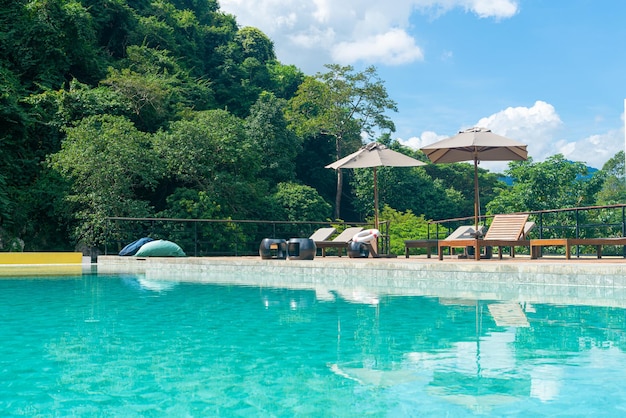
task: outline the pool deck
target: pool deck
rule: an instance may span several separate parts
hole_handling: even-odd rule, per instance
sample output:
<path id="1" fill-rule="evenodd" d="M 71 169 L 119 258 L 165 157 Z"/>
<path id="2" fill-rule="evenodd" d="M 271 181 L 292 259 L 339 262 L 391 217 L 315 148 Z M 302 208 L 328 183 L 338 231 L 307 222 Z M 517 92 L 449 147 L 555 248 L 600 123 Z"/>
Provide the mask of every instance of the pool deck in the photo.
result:
<path id="1" fill-rule="evenodd" d="M 99 273 L 123 274 L 142 274 L 146 280 L 183 282 L 188 281 L 315 290 L 321 298 L 335 291 L 377 295 L 394 294 L 428 296 L 459 299 L 512 301 L 542 303 L 555 303 L 626 307 L 626 259 L 614 257 L 597 258 L 591 257 L 566 259 L 558 257 L 531 259 L 527 256 L 479 261 L 451 258 L 439 259 L 422 256 L 371 259 L 340 257 L 317 257 L 313 260 L 264 260 L 259 257 L 142 258 L 111 256 L 99 256 L 97 267 Z"/>

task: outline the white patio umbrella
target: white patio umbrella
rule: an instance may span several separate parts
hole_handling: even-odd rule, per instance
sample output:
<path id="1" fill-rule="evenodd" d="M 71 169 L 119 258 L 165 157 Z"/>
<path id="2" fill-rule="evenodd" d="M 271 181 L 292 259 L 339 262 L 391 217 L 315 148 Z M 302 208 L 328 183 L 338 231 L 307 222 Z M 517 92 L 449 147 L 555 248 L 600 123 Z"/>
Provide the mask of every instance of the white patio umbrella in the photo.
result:
<path id="1" fill-rule="evenodd" d="M 403 154 L 390 149 L 381 143 L 373 142 L 365 145 L 355 152 L 329 165 L 324 168 L 338 169 L 345 168 L 364 168 L 373 167 L 374 197 L 375 228 L 378 228 L 379 214 L 378 205 L 377 167 L 381 166 L 400 167 L 408 167 L 425 165 L 425 163 Z"/>
<path id="2" fill-rule="evenodd" d="M 485 128 L 475 127 L 460 132 L 456 135 L 423 147 L 421 149 L 433 163 L 448 163 L 470 161 L 474 161 L 474 187 L 475 191 L 474 214 L 475 227 L 478 227 L 479 208 L 478 165 L 480 161 L 503 161 L 526 160 L 527 156 L 526 145 L 505 137 L 496 134 Z"/>

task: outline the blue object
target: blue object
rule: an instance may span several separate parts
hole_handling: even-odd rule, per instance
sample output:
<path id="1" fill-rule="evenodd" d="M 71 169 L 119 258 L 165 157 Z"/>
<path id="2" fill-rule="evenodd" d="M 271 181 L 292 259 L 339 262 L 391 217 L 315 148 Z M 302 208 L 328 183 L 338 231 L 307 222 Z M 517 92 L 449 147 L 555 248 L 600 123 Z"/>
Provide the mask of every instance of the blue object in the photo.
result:
<path id="1" fill-rule="evenodd" d="M 119 256 L 132 256 L 136 254 L 141 247 L 145 244 L 149 242 L 154 241 L 154 239 L 148 237 L 144 237 L 137 240 L 127 245 L 119 252 Z"/>

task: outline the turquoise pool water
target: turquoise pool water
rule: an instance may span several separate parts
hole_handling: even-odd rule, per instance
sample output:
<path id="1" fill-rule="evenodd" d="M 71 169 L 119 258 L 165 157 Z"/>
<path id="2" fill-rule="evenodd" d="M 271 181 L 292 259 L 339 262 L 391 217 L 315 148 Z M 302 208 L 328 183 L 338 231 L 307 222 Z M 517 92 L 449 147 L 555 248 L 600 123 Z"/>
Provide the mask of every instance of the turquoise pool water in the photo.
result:
<path id="1" fill-rule="evenodd" d="M 252 417 L 337 416 L 413 417 L 418 416 L 623 416 L 626 412 L 626 309 L 611 307 L 569 306 L 430 297 L 379 295 L 356 289 L 302 290 L 213 284 L 152 282 L 139 275 L 89 275 L 73 277 L 0 278 L 0 411 L 2 416 L 138 416 L 248 416 Z"/>

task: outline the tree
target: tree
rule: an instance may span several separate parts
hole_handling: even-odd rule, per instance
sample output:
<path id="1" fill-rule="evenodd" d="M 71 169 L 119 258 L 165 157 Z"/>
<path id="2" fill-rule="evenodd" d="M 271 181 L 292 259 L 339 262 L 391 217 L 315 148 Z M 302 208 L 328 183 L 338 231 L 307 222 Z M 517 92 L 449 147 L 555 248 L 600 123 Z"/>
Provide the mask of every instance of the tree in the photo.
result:
<path id="1" fill-rule="evenodd" d="M 80 165 L 80 147 L 84 148 L 88 161 L 125 159 L 123 155 L 113 155 L 116 146 L 132 154 L 134 145 L 141 144 L 143 151 L 137 156 L 153 158 L 153 136 L 142 133 L 177 134 L 177 121 L 193 120 L 197 111 L 228 108 L 231 114 L 247 116 L 252 106 L 264 91 L 280 93 L 287 97 L 294 92 L 302 74 L 277 62 L 271 40 L 255 28 L 239 28 L 234 16 L 220 12 L 217 0 L 65 0 L 3 0 L 0 9 L 0 223 L 4 236 L 27 238 L 25 248 L 44 250 L 58 247 L 52 236 L 68 241 L 70 222 L 84 222 L 85 228 L 75 234 L 93 242 L 98 240 L 98 217 L 116 213 L 138 213 L 150 215 L 167 207 L 168 197 L 179 188 L 192 190 L 202 203 L 215 202 L 221 215 L 236 213 L 243 217 L 272 216 L 270 184 L 294 178 L 293 153 L 300 149 L 280 116 L 282 105 L 273 100 L 261 101 L 253 125 L 261 128 L 255 138 L 248 137 L 239 118 L 229 128 L 229 118 L 220 132 L 237 131 L 232 140 L 218 145 L 233 151 L 227 159 L 220 151 L 212 160 L 218 168 L 205 190 L 192 180 L 173 175 L 164 180 L 170 161 L 153 161 L 154 182 L 142 186 L 135 171 L 120 176 L 135 180 L 120 192 L 120 203 L 97 193 L 91 200 L 84 184 L 94 181 Z M 262 155 L 267 176 L 258 176 Z M 177 166 L 182 172 L 193 169 L 195 161 L 186 160 L 191 168 Z M 94 172 L 110 178 L 100 167 L 94 167 Z M 116 187 L 104 183 L 103 194 Z M 266 145 L 267 154 L 260 154 L 261 143 Z M 65 211 L 79 215 L 75 218 L 67 218 Z M 130 158 L 126 167 L 137 169 Z M 112 144 L 105 146 L 103 138 L 112 139 Z M 113 173 L 123 169 L 112 163 Z M 49 157 L 50 165 L 42 164 Z"/>
<path id="2" fill-rule="evenodd" d="M 455 201 L 455 205 L 434 203 L 436 210 L 433 212 L 426 212 L 428 216 L 437 219 L 452 218 L 462 216 L 473 216 L 474 212 L 474 168 L 472 164 L 464 163 L 456 163 L 452 164 L 429 164 L 422 169 L 433 179 L 436 180 L 437 184 Z M 498 191 L 503 190 L 506 185 L 498 179 L 499 175 L 478 167 L 478 177 L 480 197 L 480 207 L 481 213 L 485 212 L 487 204 L 497 195 Z"/>
<path id="3" fill-rule="evenodd" d="M 404 212 L 396 210 L 385 204 L 381 211 L 381 218 L 391 221 L 389 230 L 390 242 L 390 253 L 399 255 L 404 253 L 405 249 L 404 241 L 428 237 L 428 223 L 424 215 L 416 216 L 410 209 Z"/>
<path id="4" fill-rule="evenodd" d="M 374 137 L 377 131 L 395 131 L 395 126 L 385 113 L 389 110 L 397 111 L 396 103 L 388 97 L 386 89 L 375 68 L 371 66 L 361 72 L 355 72 L 352 66 L 326 65 L 329 71 L 325 73 L 318 73 L 315 78 L 306 78 L 291 101 L 288 117 L 297 133 L 304 137 L 309 136 L 316 137 L 324 135 L 333 137 L 335 142 L 334 153 L 327 163 L 337 160 L 360 147 L 362 133 Z M 341 168 L 337 174 L 334 214 L 335 218 L 339 218 L 343 191 L 343 176 Z"/>
<path id="5" fill-rule="evenodd" d="M 274 60 L 267 63 L 268 72 L 272 83 L 272 87 L 271 90 L 277 97 L 289 100 L 295 95 L 300 84 L 304 81 L 305 77 L 304 73 L 293 65 L 284 65 L 276 60 Z"/>
<path id="6" fill-rule="evenodd" d="M 248 137 L 242 120 L 224 110 L 210 110 L 191 114 L 189 118 L 172 123 L 169 130 L 159 132 L 155 137 L 155 148 L 168 179 L 174 187 L 184 187 L 206 192 L 209 199 L 219 203 L 223 217 L 234 216 L 240 219 L 247 218 L 259 218 L 272 212 L 265 209 L 263 202 L 269 197 L 267 181 L 259 175 L 262 158 L 258 143 Z"/>
<path id="7" fill-rule="evenodd" d="M 81 222 L 74 234 L 77 241 L 85 242 L 89 246 L 94 246 L 104 242 L 104 219 L 109 216 L 147 216 L 150 212 L 148 202 L 138 198 L 144 190 L 154 190 L 159 178 L 155 157 L 150 142 L 150 135 L 137 130 L 129 120 L 118 116 L 103 115 L 87 117 L 73 127 L 67 128 L 67 136 L 60 151 L 50 156 L 49 165 L 72 183 L 72 190 L 67 202 L 75 208 L 75 216 Z"/>
<path id="8" fill-rule="evenodd" d="M 565 159 L 560 153 L 547 159 L 543 162 L 536 163 L 530 158 L 525 161 L 517 161 L 509 163 L 509 168 L 504 173 L 513 179 L 512 187 L 500 188 L 498 195 L 486 205 L 489 213 L 497 213 L 520 212 L 582 206 L 595 203 L 595 190 L 597 186 L 588 175 L 587 167 L 582 162 L 572 162 Z"/>
<path id="9" fill-rule="evenodd" d="M 203 190 L 208 190 L 219 186 L 216 182 L 222 172 L 225 172 L 251 178 L 257 174 L 259 165 L 256 152 L 251 152 L 252 145 L 246 138 L 242 120 L 224 110 L 210 110 L 201 112 L 194 112 L 190 118 L 172 123 L 169 130 L 160 132 L 155 136 L 155 149 L 160 159 L 164 163 L 168 176 L 189 186 Z"/>
<path id="10" fill-rule="evenodd" d="M 280 183 L 277 188 L 277 192 L 274 194 L 274 198 L 278 204 L 284 211 L 286 220 L 295 221 L 326 221 L 331 214 L 332 209 L 331 205 L 322 198 L 316 190 L 308 186 L 292 183 Z"/>
<path id="11" fill-rule="evenodd" d="M 0 191 L 0 227 L 5 228 L 12 225 L 14 220 L 15 202 L 10 196 L 15 193 L 15 188 L 24 181 L 24 168 L 32 169 L 36 167 L 24 167 L 24 163 L 28 160 L 24 157 L 30 157 L 30 153 L 23 139 L 28 121 L 27 115 L 20 105 L 19 100 L 23 93 L 22 88 L 16 74 L 0 65 Z"/>
<path id="12" fill-rule="evenodd" d="M 273 42 L 262 32 L 258 29 L 253 27 L 242 27 L 237 33 L 234 40 L 239 43 L 243 51 L 244 58 L 255 58 L 256 60 L 264 65 L 269 62 L 275 60 L 276 56 L 275 55 Z"/>
<path id="13" fill-rule="evenodd" d="M 245 27 L 240 29 L 222 45 L 216 48 L 213 55 L 219 58 L 211 72 L 212 80 L 216 86 L 216 97 L 220 105 L 239 117 L 245 117 L 262 92 L 275 90 L 269 69 L 268 64 L 273 63 L 275 59 L 273 44 L 269 38 L 256 28 Z"/>
<path id="14" fill-rule="evenodd" d="M 295 178 L 295 160 L 302 147 L 300 139 L 288 127 L 284 117 L 283 110 L 286 105 L 286 100 L 276 98 L 273 94 L 267 92 L 262 94 L 251 109 L 250 114 L 246 119 L 244 124 L 247 136 L 250 140 L 254 142 L 260 151 L 260 175 L 276 184 L 280 182 L 291 181 Z"/>
<path id="15" fill-rule="evenodd" d="M 82 2 L 92 15 L 97 44 L 101 49 L 105 57 L 109 57 L 112 62 L 125 56 L 127 47 L 129 43 L 129 38 L 133 32 L 137 30 L 137 15 L 128 4 L 126 0 L 109 0 L 105 2 L 101 0 L 82 0 Z"/>
<path id="16" fill-rule="evenodd" d="M 12 2 L 15 8 L 6 15 L 0 14 L 0 25 L 12 29 L 6 32 L 7 39 L 2 39 L 2 44 L 11 45 L 11 49 L 3 54 L 0 50 L 0 55 L 7 55 L 16 72 L 20 74 L 23 84 L 33 91 L 40 86 L 51 88 L 59 88 L 69 79 L 76 77 L 85 81 L 93 82 L 104 74 L 106 58 L 97 45 L 97 38 L 91 14 L 81 2 L 73 0 L 64 1 L 42 0 Z"/>
<path id="17" fill-rule="evenodd" d="M 598 192 L 597 201 L 597 205 L 608 205 L 622 203 L 626 203 L 626 177 L 624 171 L 624 151 L 619 151 L 615 156 L 605 163 L 600 173 L 596 175 L 601 175 L 604 179 L 602 189 Z"/>
<path id="18" fill-rule="evenodd" d="M 465 200 L 457 190 L 448 187 L 440 180 L 431 178 L 422 167 L 379 167 L 377 176 L 378 180 L 379 200 L 385 206 L 402 212 L 409 211 L 413 213 L 422 215 L 430 219 L 442 219 L 459 216 L 463 207 Z M 369 216 L 373 215 L 373 171 L 369 169 L 354 169 L 352 184 L 355 197 L 355 206 L 361 214 Z"/>
<path id="19" fill-rule="evenodd" d="M 170 120 L 178 118 L 183 111 L 193 108 L 203 110 L 212 107 L 215 103 L 211 89 L 205 83 L 193 81 L 187 72 L 177 64 L 175 59 L 167 52 L 144 47 L 130 46 L 127 52 L 129 57 L 122 62 L 121 69 L 110 69 L 108 76 L 102 83 L 120 96 L 124 98 L 132 112 L 132 118 L 139 129 L 148 132 L 155 132 Z"/>

